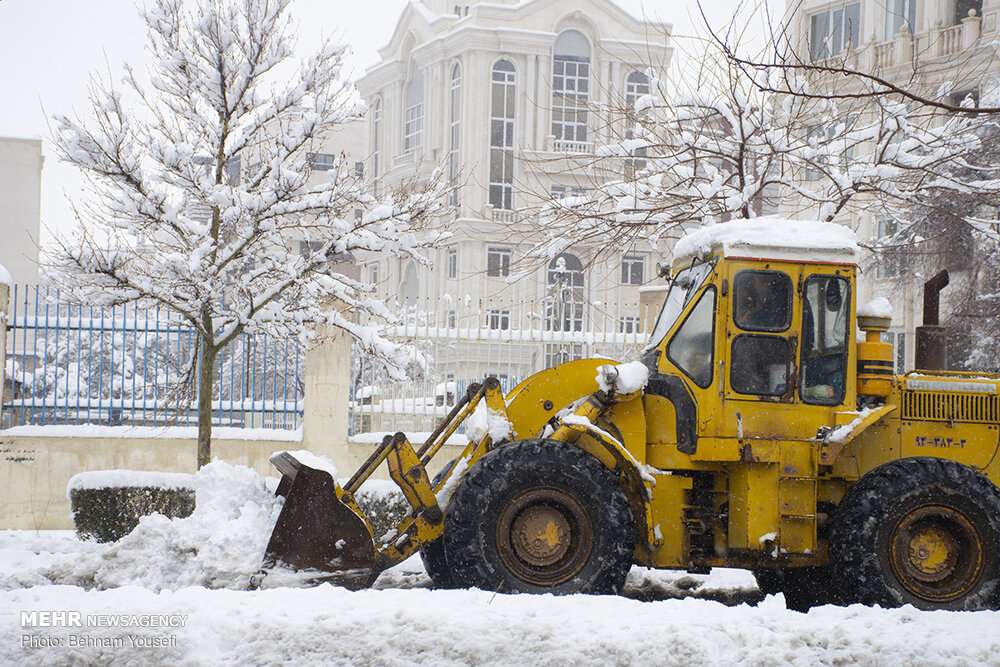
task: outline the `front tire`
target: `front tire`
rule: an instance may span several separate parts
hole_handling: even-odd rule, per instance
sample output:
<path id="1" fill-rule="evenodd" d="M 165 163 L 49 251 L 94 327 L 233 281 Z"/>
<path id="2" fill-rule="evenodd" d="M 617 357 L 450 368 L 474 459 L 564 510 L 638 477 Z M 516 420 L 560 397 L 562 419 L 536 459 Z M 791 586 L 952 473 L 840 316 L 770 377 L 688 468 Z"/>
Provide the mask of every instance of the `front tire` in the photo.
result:
<path id="1" fill-rule="evenodd" d="M 486 455 L 464 476 L 449 505 L 445 521 L 444 541 L 453 580 L 457 586 L 512 593 L 578 593 L 615 594 L 621 591 L 632 562 L 634 543 L 633 520 L 628 500 L 615 474 L 594 458 L 574 445 L 552 441 L 534 440 L 504 445 Z"/>
<path id="2" fill-rule="evenodd" d="M 426 571 L 436 589 L 450 589 L 455 587 L 451 572 L 448 565 L 443 536 L 422 546 L 419 551 L 420 557 Z M 440 481 L 452 468 L 458 460 L 457 458 L 448 462 L 434 477 L 431 482 L 432 487 L 436 486 Z M 442 507 L 442 511 L 446 511 L 448 507 Z"/>
<path id="3" fill-rule="evenodd" d="M 835 513 L 830 528 L 830 557 L 844 601 L 889 607 L 911 604 L 922 609 L 976 610 L 994 608 L 1000 603 L 1000 491 L 988 478 L 957 462 L 934 458 L 913 458 L 890 462 L 869 473 L 850 490 Z"/>

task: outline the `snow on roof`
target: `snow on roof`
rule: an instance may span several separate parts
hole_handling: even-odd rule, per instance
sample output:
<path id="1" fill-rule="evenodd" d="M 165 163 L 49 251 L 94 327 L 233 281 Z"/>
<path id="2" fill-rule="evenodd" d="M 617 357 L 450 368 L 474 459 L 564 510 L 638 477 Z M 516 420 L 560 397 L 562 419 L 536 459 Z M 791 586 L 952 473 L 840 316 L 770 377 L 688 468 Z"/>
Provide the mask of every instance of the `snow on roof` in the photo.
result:
<path id="1" fill-rule="evenodd" d="M 674 265 L 689 263 L 693 259 L 718 252 L 727 257 L 742 257 L 794 261 L 849 263 L 857 263 L 858 248 L 856 235 L 850 228 L 836 223 L 768 218 L 760 218 L 753 220 L 740 220 L 701 227 L 681 238 L 674 247 Z"/>

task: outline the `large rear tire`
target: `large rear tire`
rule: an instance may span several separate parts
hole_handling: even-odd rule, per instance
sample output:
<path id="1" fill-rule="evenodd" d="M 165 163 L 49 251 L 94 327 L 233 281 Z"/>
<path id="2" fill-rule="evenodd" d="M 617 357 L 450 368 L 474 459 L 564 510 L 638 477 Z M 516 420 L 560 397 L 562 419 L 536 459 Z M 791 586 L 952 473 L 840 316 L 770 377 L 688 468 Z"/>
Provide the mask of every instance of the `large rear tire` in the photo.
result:
<path id="1" fill-rule="evenodd" d="M 841 595 L 845 602 L 890 607 L 909 604 L 922 609 L 974 610 L 996 608 L 1000 602 L 1000 490 L 989 479 L 960 463 L 934 458 L 911 458 L 888 463 L 867 474 L 849 491 L 834 514 L 830 529 L 830 558 Z"/>
<path id="2" fill-rule="evenodd" d="M 615 594 L 621 591 L 632 563 L 634 544 L 633 520 L 628 500 L 615 475 L 593 457 L 573 445 L 553 441 L 533 440 L 504 445 L 486 455 L 465 474 L 449 505 L 445 521 L 444 541 L 453 580 L 457 586 L 504 592 L 569 594 L 574 593 Z"/>
<path id="3" fill-rule="evenodd" d="M 759 570 L 754 572 L 760 590 L 764 595 L 784 594 L 787 609 L 806 613 L 813 607 L 829 604 L 836 604 L 838 599 L 833 589 L 830 567 L 801 567 L 793 568 Z"/>

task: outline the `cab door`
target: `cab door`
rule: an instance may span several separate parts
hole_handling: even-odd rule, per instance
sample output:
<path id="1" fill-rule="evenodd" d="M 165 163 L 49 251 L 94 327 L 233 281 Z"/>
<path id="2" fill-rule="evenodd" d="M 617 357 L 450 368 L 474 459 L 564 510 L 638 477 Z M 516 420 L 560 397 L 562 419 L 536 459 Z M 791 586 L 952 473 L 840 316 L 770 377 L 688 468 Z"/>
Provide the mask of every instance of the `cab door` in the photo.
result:
<path id="1" fill-rule="evenodd" d="M 725 415 L 718 427 L 720 436 L 774 440 L 807 440 L 815 437 L 819 426 L 831 424 L 833 409 L 842 409 L 847 399 L 854 400 L 853 373 L 848 373 L 850 348 L 848 334 L 852 322 L 853 304 L 849 276 L 838 275 L 838 269 L 785 262 L 762 263 L 732 262 L 728 278 L 727 315 L 724 383 Z"/>

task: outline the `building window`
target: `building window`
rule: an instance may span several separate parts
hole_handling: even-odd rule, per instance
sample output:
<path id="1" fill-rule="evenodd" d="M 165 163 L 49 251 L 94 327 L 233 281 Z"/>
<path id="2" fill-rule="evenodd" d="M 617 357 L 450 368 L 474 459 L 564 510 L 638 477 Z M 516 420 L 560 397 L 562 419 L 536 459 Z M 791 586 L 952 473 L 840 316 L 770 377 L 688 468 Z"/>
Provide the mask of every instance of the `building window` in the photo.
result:
<path id="1" fill-rule="evenodd" d="M 590 86 L 590 46 L 583 34 L 574 30 L 568 30 L 559 35 L 555 45 L 553 67 L 552 134 L 556 141 L 586 142 L 588 138 L 588 110 Z"/>
<path id="2" fill-rule="evenodd" d="M 823 59 L 840 54 L 847 48 L 855 48 L 859 45 L 860 27 L 860 3 L 854 2 L 830 8 L 810 16 L 810 54 L 813 60 Z"/>
<path id="3" fill-rule="evenodd" d="M 368 269 L 369 278 L 369 282 L 373 285 L 378 285 L 380 277 L 379 272 L 379 268 L 378 264 L 371 264 Z"/>
<path id="4" fill-rule="evenodd" d="M 408 153 L 420 147 L 422 139 L 424 112 L 424 96 L 423 73 L 419 70 L 415 70 L 405 89 L 404 100 L 405 105 L 404 114 L 404 128 L 403 144 L 404 152 Z"/>
<path id="5" fill-rule="evenodd" d="M 318 153 L 308 153 L 307 157 L 310 167 L 314 171 L 329 171 L 336 168 L 337 156 L 332 154 Z"/>
<path id="6" fill-rule="evenodd" d="M 455 64 L 452 70 L 450 92 L 450 128 L 448 165 L 450 190 L 448 203 L 452 206 L 459 206 L 459 193 L 458 188 L 460 149 L 461 145 L 462 91 L 462 72 L 460 64 Z"/>
<path id="7" fill-rule="evenodd" d="M 877 236 L 875 244 L 877 249 L 876 264 L 876 277 L 880 279 L 887 279 L 896 278 L 900 275 L 902 260 L 900 250 L 896 247 L 894 238 L 899 230 L 897 221 L 893 219 L 880 219 L 877 224 Z"/>
<path id="8" fill-rule="evenodd" d="M 365 174 L 365 167 L 364 162 L 360 161 L 356 161 L 354 166 L 354 170 L 355 176 L 359 179 L 363 179 Z"/>
<path id="9" fill-rule="evenodd" d="M 377 182 L 381 174 L 381 140 L 382 102 L 381 98 L 377 98 L 372 106 L 371 119 L 371 153 L 372 169 L 371 174 L 373 181 Z"/>
<path id="10" fill-rule="evenodd" d="M 644 284 L 644 273 L 645 261 L 643 257 L 639 256 L 626 256 L 622 259 L 621 270 L 621 283 L 631 285 L 640 285 Z"/>
<path id="11" fill-rule="evenodd" d="M 513 206 L 513 184 L 516 74 L 513 64 L 507 60 L 499 60 L 494 65 L 492 71 L 492 94 L 490 137 L 490 160 L 489 201 L 492 208 L 511 210 Z"/>
<path id="12" fill-rule="evenodd" d="M 579 343 L 555 344 L 550 343 L 545 345 L 545 364 L 547 368 L 553 367 L 575 360 L 584 358 L 584 345 Z"/>
<path id="13" fill-rule="evenodd" d="M 962 20 L 969 17 L 971 9 L 976 11 L 976 15 L 981 17 L 983 14 L 983 0 L 956 0 L 955 7 L 956 12 L 954 20 L 954 25 L 960 25 Z"/>
<path id="14" fill-rule="evenodd" d="M 510 330 L 510 310 L 490 309 L 487 312 L 487 327 L 491 330 Z"/>
<path id="15" fill-rule="evenodd" d="M 489 247 L 487 251 L 487 275 L 493 277 L 504 277 L 509 276 L 512 252 L 509 248 L 493 247 Z"/>
<path id="16" fill-rule="evenodd" d="M 447 328 L 453 329 L 457 328 L 457 315 L 455 310 L 448 310 L 446 314 Z"/>
<path id="17" fill-rule="evenodd" d="M 884 4 L 885 8 L 884 40 L 894 39 L 902 30 L 904 25 L 911 35 L 915 33 L 916 17 L 916 0 L 886 0 Z"/>
<path id="18" fill-rule="evenodd" d="M 579 186 L 571 186 L 559 184 L 553 184 L 550 189 L 550 192 L 553 199 L 560 199 L 571 196 L 578 196 L 585 195 L 587 192 L 586 188 Z"/>
<path id="19" fill-rule="evenodd" d="M 452 248 L 447 250 L 446 264 L 447 278 L 452 279 L 456 279 L 458 275 L 458 254 L 456 249 Z"/>
<path id="20" fill-rule="evenodd" d="M 625 96 L 625 101 L 626 111 L 631 114 L 635 114 L 638 101 L 642 98 L 651 94 L 650 81 L 648 75 L 640 71 L 633 71 L 626 77 Z"/>
<path id="21" fill-rule="evenodd" d="M 624 316 L 619 319 L 619 333 L 628 334 L 632 334 L 639 333 L 639 318 L 634 316 Z"/>
<path id="22" fill-rule="evenodd" d="M 545 306 L 546 314 L 546 328 L 550 331 L 573 331 L 578 332 L 583 330 L 585 305 L 585 277 L 583 264 L 575 255 L 563 253 L 550 262 L 547 273 L 547 294 Z"/>
<path id="23" fill-rule="evenodd" d="M 626 121 L 625 139 L 630 140 L 640 138 L 640 128 L 636 127 L 642 114 L 635 109 L 639 100 L 644 97 L 650 95 L 651 90 L 649 77 L 645 73 L 638 71 L 633 71 L 627 76 L 626 81 L 625 99 L 627 116 Z M 647 151 L 645 147 L 630 149 L 630 155 L 625 161 L 625 175 L 627 180 L 633 179 L 636 173 L 646 168 L 646 162 L 643 158 L 647 157 Z"/>

